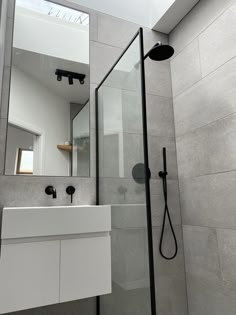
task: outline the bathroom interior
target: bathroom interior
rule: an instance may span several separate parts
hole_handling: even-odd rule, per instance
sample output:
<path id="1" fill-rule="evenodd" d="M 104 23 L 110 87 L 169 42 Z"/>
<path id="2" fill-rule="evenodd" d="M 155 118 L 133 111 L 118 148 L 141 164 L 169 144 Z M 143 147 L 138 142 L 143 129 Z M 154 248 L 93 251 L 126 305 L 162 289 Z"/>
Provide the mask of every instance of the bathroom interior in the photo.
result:
<path id="1" fill-rule="evenodd" d="M 86 0 L 0 0 L 0 279 L 0 314 L 39 315 L 236 315 L 236 310 L 236 81 L 236 0 L 230 0 Z"/>

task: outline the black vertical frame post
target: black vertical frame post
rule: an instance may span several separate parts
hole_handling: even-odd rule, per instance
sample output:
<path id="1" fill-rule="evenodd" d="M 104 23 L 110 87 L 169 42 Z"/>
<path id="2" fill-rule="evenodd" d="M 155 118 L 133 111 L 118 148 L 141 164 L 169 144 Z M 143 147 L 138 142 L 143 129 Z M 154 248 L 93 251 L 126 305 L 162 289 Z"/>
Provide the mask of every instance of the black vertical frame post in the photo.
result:
<path id="1" fill-rule="evenodd" d="M 135 35 L 107 74 L 95 90 L 95 115 L 96 145 L 96 205 L 99 205 L 100 202 L 99 197 L 99 175 L 100 177 L 99 168 L 99 108 L 98 93 L 99 89 L 103 84 L 112 72 L 115 67 L 132 44 L 139 35 L 140 47 L 140 56 L 141 88 L 142 110 L 143 137 L 144 158 L 145 176 L 146 205 L 147 221 L 148 244 L 149 258 L 149 265 L 150 287 L 151 309 L 151 314 L 156 315 L 156 307 L 155 288 L 154 265 L 153 245 L 152 230 L 151 200 L 150 195 L 150 182 L 149 169 L 148 146 L 147 119 L 146 106 L 146 99 L 145 78 L 144 55 L 143 33 L 143 29 L 141 27 Z M 96 299 L 96 315 L 100 315 L 100 298 L 99 295 Z"/>
<path id="2" fill-rule="evenodd" d="M 96 144 L 96 205 L 99 205 L 99 175 L 100 177 L 99 170 L 99 110 L 98 105 L 99 107 L 98 100 L 98 89 L 100 88 L 96 88 L 95 91 L 95 128 L 96 134 L 95 138 Z"/>
<path id="3" fill-rule="evenodd" d="M 98 95 L 98 88 L 96 88 L 95 91 L 95 126 L 96 134 L 95 138 L 96 142 L 96 205 L 99 205 L 99 120 Z M 100 315 L 100 298 L 98 295 L 96 298 L 96 315 Z"/>
<path id="4" fill-rule="evenodd" d="M 146 209 L 147 217 L 147 227 L 148 239 L 149 261 L 149 267 L 150 285 L 151 303 L 151 307 L 152 315 L 156 315 L 156 308 L 155 287 L 154 264 L 153 246 L 152 227 L 151 199 L 150 194 L 150 175 L 148 151 L 148 139 L 147 122 L 146 99 L 145 75 L 144 54 L 143 30 L 143 29 L 141 27 L 139 31 L 141 36 L 139 36 L 140 42 L 140 58 L 141 86 L 142 108 L 143 135 L 144 160 L 145 174 Z"/>

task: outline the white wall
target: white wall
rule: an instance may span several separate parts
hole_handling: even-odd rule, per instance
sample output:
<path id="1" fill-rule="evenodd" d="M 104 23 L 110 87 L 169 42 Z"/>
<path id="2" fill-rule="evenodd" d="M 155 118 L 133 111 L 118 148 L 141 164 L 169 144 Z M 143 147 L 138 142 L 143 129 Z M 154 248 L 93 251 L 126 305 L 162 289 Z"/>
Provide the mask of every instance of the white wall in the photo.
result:
<path id="1" fill-rule="evenodd" d="M 197 3 L 200 0 L 152 0 L 152 6 L 151 4 L 152 9 L 151 22 L 150 27 L 155 30 L 169 34 L 173 29 L 184 17 Z"/>
<path id="2" fill-rule="evenodd" d="M 163 16 L 170 7 L 176 0 L 150 0 L 151 3 L 150 3 L 152 10 L 151 8 L 150 15 L 150 25 L 155 25 L 159 19 Z"/>
<path id="3" fill-rule="evenodd" d="M 74 139 L 78 138 L 77 139 L 85 137 L 89 137 L 90 133 L 89 127 L 89 115 L 90 103 L 88 102 L 77 115 L 73 120 L 73 150 L 72 155 L 73 163 L 72 161 L 73 171 L 73 176 L 89 176 L 89 160 L 90 150 L 86 151 L 81 150 L 77 148 L 74 142 Z"/>
<path id="4" fill-rule="evenodd" d="M 70 0 L 70 2 L 76 3 L 81 5 L 95 10 L 101 12 L 123 19 L 144 26 L 149 27 L 149 12 L 150 0 L 128 0 L 130 1 L 124 0 L 86 0 Z"/>
<path id="5" fill-rule="evenodd" d="M 14 28 L 14 34 L 13 47 L 35 52 L 39 54 L 47 55 L 77 62 L 89 64 L 89 27 L 78 24 L 65 22 L 64 20 L 42 14 L 18 7 L 16 7 L 15 23 Z"/>
<path id="6" fill-rule="evenodd" d="M 28 130 L 30 129 L 36 133 L 42 133 L 41 139 L 42 141 L 42 155 L 41 159 L 42 165 L 42 170 L 41 175 L 56 175 L 67 176 L 69 173 L 69 155 L 67 152 L 63 152 L 57 149 L 57 145 L 69 140 L 70 134 L 70 125 L 69 121 L 70 117 L 70 106 L 66 101 L 54 94 L 31 77 L 28 76 L 16 68 L 12 68 L 12 72 L 10 98 L 9 117 L 9 122 L 15 125 L 19 125 Z"/>
<path id="7" fill-rule="evenodd" d="M 98 0 L 70 0 L 70 1 L 95 10 L 101 12 L 135 23 L 139 25 L 153 29 L 168 34 L 192 8 L 199 0 L 128 0 Z"/>

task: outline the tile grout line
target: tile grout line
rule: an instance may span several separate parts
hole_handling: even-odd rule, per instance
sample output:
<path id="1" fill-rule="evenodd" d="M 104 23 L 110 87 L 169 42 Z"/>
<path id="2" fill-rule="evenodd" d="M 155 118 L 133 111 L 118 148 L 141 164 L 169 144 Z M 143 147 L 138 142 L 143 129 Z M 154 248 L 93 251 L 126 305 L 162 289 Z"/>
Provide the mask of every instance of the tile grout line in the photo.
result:
<path id="1" fill-rule="evenodd" d="M 196 85 L 203 80 L 209 78 L 207 77 L 213 74 L 219 70 L 220 70 L 221 67 L 223 67 L 228 63 L 234 60 L 235 58 L 236 60 L 236 56 L 233 57 L 226 61 L 222 64 L 204 76 L 200 79 L 193 83 L 193 84 L 183 91 L 173 96 L 173 102 L 178 98 L 182 96 L 186 93 L 192 88 Z"/>
<path id="2" fill-rule="evenodd" d="M 232 169 L 232 170 L 225 171 L 221 171 L 213 173 L 209 173 L 197 175 L 188 177 L 180 177 L 179 181 L 180 180 L 189 180 L 198 178 L 202 177 L 211 176 L 230 173 L 235 173 L 236 171 L 236 169 Z"/>
<path id="3" fill-rule="evenodd" d="M 227 5 L 226 8 L 222 9 L 224 10 L 220 12 L 222 13 L 220 13 L 214 18 L 210 24 L 209 24 L 201 31 L 187 44 L 180 50 L 172 60 L 173 60 L 188 46 L 198 37 L 208 29 L 213 23 L 217 21 L 218 17 L 219 18 L 228 10 L 234 5 L 236 4 L 236 1 L 234 0 L 235 1 L 229 2 L 231 3 Z M 194 7 L 193 10 L 195 7 L 194 5 Z"/>
<path id="4" fill-rule="evenodd" d="M 223 120 L 227 119 L 228 117 L 236 115 L 236 112 L 232 112 L 234 113 L 231 113 L 222 117 L 212 121 L 208 123 L 186 132 L 186 133 L 181 134 L 176 136 L 176 139 L 182 138 L 186 135 L 192 134 L 201 129 L 203 129 L 220 121 Z"/>
<path id="5" fill-rule="evenodd" d="M 184 222 L 183 227 L 195 227 L 210 229 L 222 230 L 226 230 L 235 231 L 236 233 L 236 227 L 234 228 L 223 227 L 215 226 L 199 225 L 190 224 L 186 223 L 185 224 Z"/>

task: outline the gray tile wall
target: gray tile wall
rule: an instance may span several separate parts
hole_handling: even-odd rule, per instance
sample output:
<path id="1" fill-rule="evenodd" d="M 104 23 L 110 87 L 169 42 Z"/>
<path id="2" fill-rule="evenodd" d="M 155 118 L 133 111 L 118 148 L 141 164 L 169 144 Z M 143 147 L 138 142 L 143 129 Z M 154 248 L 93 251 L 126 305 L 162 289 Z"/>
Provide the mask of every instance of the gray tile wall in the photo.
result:
<path id="1" fill-rule="evenodd" d="M 159 315 L 187 315 L 187 308 L 181 224 L 175 142 L 170 66 L 169 62 L 156 63 L 146 59 L 147 108 L 148 116 L 150 159 L 152 175 L 151 187 L 152 191 L 153 229 L 155 257 L 155 269 L 157 308 Z M 91 115 L 90 119 L 91 127 L 91 178 L 41 177 L 26 177 L 0 176 L 0 206 L 15 206 L 48 205 L 56 204 L 61 205 L 69 204 L 70 200 L 65 193 L 65 188 L 68 184 L 72 184 L 78 189 L 73 204 L 95 204 L 95 113 L 94 107 L 95 103 L 94 93 L 95 89 L 139 27 L 138 25 L 84 8 L 65 0 L 57 0 L 58 3 L 83 10 L 91 14 L 90 41 L 90 55 L 91 77 L 90 93 Z M 166 145 L 168 152 L 169 176 L 169 203 L 180 247 L 178 258 L 172 262 L 163 261 L 157 250 L 160 236 L 160 227 L 163 215 L 163 206 L 162 184 L 158 177 L 158 172 L 162 167 L 161 148 Z M 5 0 L 9 5 L 6 36 L 4 75 L 0 121 L 0 174 L 3 174 L 7 115 L 7 108 L 9 88 L 8 80 L 10 73 L 10 55 L 12 31 L 14 0 Z M 109 203 L 132 203 L 139 195 L 141 203 L 144 199 L 144 192 L 139 185 L 135 185 L 129 179 L 121 180 L 108 179 L 103 184 L 107 194 L 103 197 L 106 203 L 106 196 L 109 196 Z M 20 312 L 21 315 L 34 314 L 78 314 L 95 315 L 95 299 L 89 300 L 74 302 Z M 144 37 L 145 51 L 149 50 L 159 39 L 166 44 L 168 40 L 166 35 L 144 28 Z M 47 184 L 53 184 L 58 190 L 58 199 L 54 200 L 44 194 L 44 189 Z M 169 233 L 165 240 L 168 248 L 172 246 Z M 119 189 L 121 186 L 129 191 L 128 195 Z"/>
<path id="2" fill-rule="evenodd" d="M 236 239 L 236 214 L 235 210 L 236 200 L 235 194 L 236 184 L 236 111 L 235 103 L 236 89 L 236 1 L 206 0 L 199 3 L 180 23 L 170 34 L 170 43 L 176 49 L 177 53 L 171 61 L 171 65 L 174 111 L 181 206 L 183 225 L 184 245 L 189 311 L 189 315 L 218 315 L 223 314 L 234 315 L 236 308 L 236 283 L 235 279 Z"/>
<path id="3" fill-rule="evenodd" d="M 152 175 L 151 188 L 154 250 L 155 252 L 155 269 L 156 291 L 157 313 L 160 315 L 188 315 L 187 305 L 184 262 L 182 240 L 182 231 L 179 200 L 179 194 L 174 125 L 170 64 L 168 61 L 159 63 L 146 59 L 145 66 L 147 101 L 148 130 L 149 152 L 150 167 Z M 162 188 L 162 183 L 159 178 L 158 173 L 162 168 L 162 147 L 166 146 L 168 154 L 169 179 L 168 183 L 169 195 L 169 205 L 174 224 L 177 234 L 178 242 L 180 247 L 177 259 L 171 262 L 163 260 L 158 252 L 164 206 Z M 112 172 L 108 171 L 110 178 L 105 178 L 100 182 L 102 194 L 100 196 L 102 203 L 109 204 L 134 204 L 143 203 L 145 199 L 145 193 L 143 185 L 136 184 L 131 177 L 126 174 L 128 178 L 112 178 Z M 101 49 L 111 44 L 113 49 L 118 49 L 122 50 L 125 46 L 124 38 L 127 44 L 139 26 L 118 19 L 107 15 L 105 20 L 98 25 L 98 37 L 102 40 L 103 44 L 99 43 Z M 137 142 L 137 148 L 142 140 L 140 133 L 140 126 L 135 126 L 141 117 L 139 115 L 136 120 L 128 121 L 123 128 L 132 128 L 134 133 L 130 135 L 126 132 L 126 152 L 128 157 L 124 159 L 129 162 L 127 166 L 129 171 L 135 163 L 140 162 L 141 157 L 138 155 L 143 154 L 143 150 L 136 152 L 130 151 L 131 143 Z M 160 40 L 164 43 L 168 43 L 168 39 L 166 35 L 146 29 L 144 29 L 144 37 L 145 51 L 148 51 L 156 42 Z M 165 248 L 169 251 L 173 250 L 172 238 L 167 227 L 167 233 L 165 239 Z M 106 36 L 100 34 L 104 27 Z M 101 52 L 101 63 L 103 59 L 105 52 Z M 129 36 L 123 33 L 125 28 Z M 100 70 L 105 67 L 100 65 Z M 94 79 L 96 85 L 98 80 Z M 126 108 L 130 104 L 126 103 Z M 109 304 L 109 299 L 105 302 Z M 132 110 L 133 107 L 126 110 Z M 127 117 L 133 117 L 131 114 Z"/>

